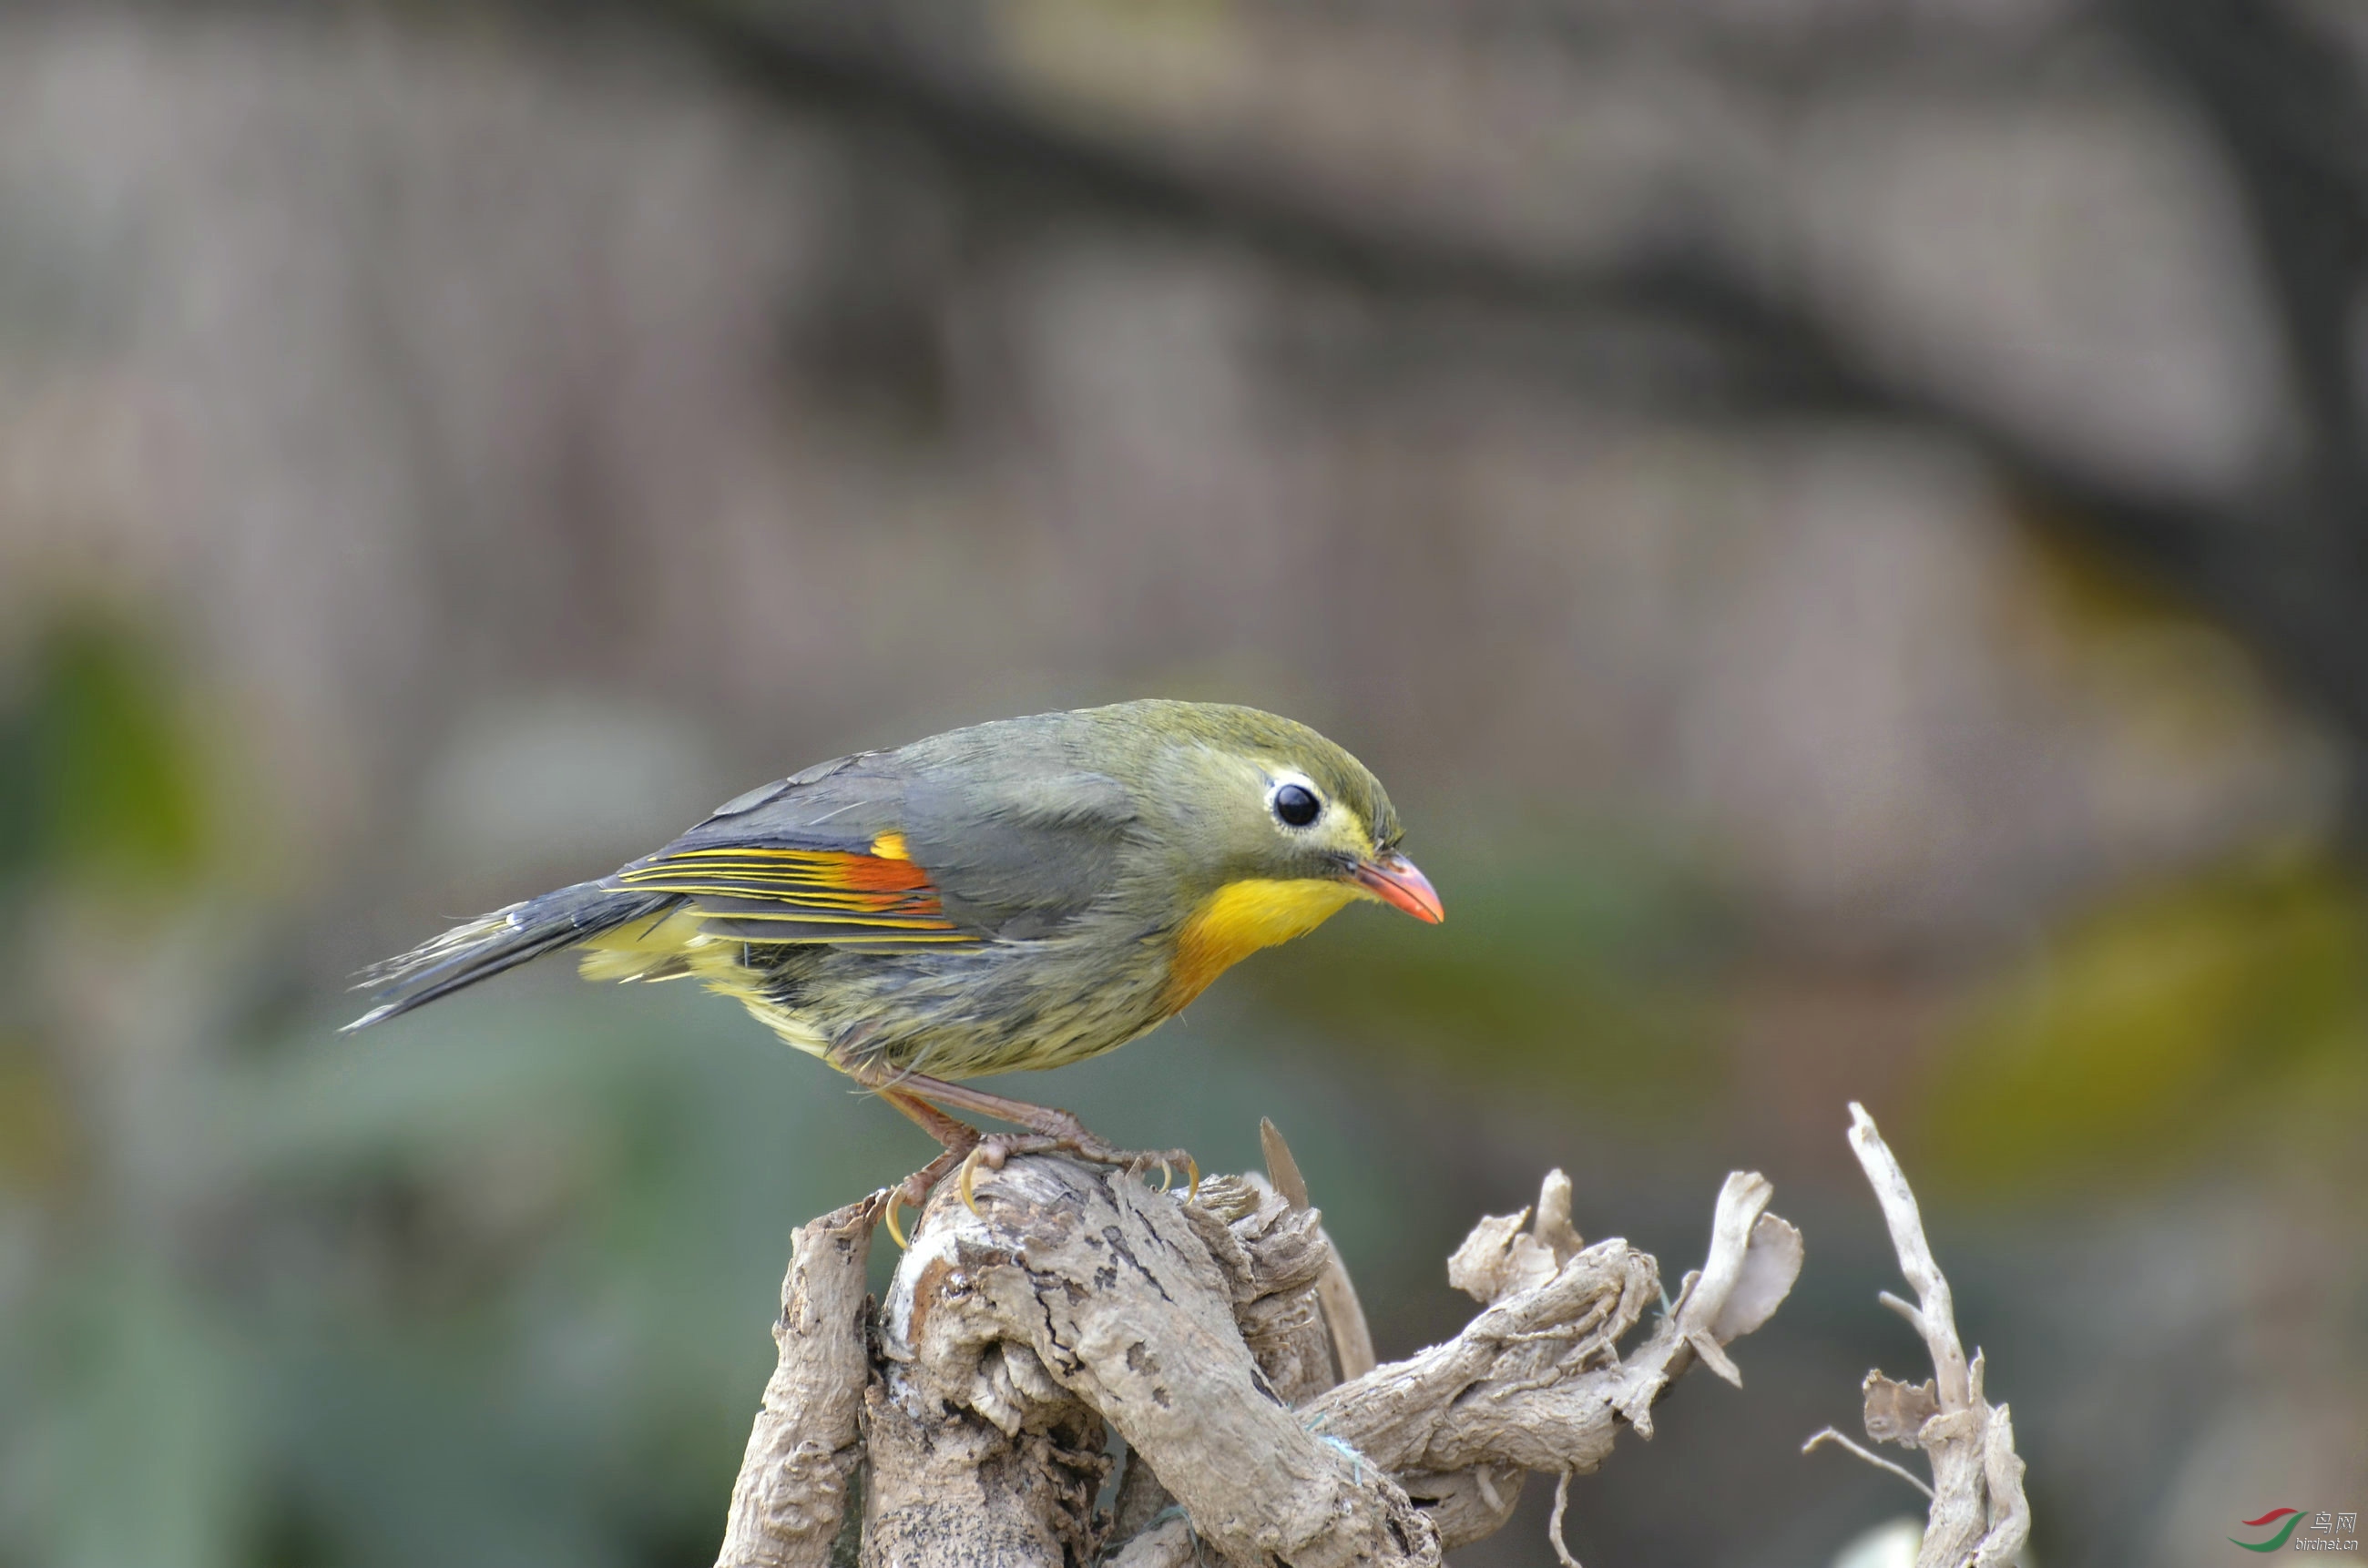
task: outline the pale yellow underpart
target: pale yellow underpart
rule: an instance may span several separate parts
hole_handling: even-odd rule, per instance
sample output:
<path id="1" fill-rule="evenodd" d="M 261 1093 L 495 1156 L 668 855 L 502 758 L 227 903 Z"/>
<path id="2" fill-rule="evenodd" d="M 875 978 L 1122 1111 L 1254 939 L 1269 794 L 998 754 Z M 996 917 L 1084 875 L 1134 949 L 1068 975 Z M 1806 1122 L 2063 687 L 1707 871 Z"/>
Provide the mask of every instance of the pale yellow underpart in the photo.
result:
<path id="1" fill-rule="evenodd" d="M 712 936 L 703 930 L 703 914 L 684 906 L 654 922 L 632 922 L 581 945 L 580 972 L 586 980 L 624 982 L 696 977 L 712 992 L 734 998 L 794 1048 L 820 1057 L 827 1054 L 828 1042 L 815 1028 L 772 1003 L 742 961 L 745 944 L 742 939 Z"/>

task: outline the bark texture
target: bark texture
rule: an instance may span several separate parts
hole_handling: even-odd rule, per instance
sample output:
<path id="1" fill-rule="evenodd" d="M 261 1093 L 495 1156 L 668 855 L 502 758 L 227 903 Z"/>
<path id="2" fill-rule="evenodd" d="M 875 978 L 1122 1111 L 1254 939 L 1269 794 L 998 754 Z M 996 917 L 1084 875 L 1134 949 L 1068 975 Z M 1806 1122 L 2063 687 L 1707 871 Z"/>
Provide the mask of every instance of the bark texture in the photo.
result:
<path id="1" fill-rule="evenodd" d="M 866 1274 L 871 1233 L 882 1205 L 877 1195 L 812 1221 L 794 1233 L 792 1257 L 782 1285 L 781 1312 L 773 1327 L 778 1355 L 734 1490 L 717 1568 L 825 1568 L 841 1527 L 849 1484 L 864 1455 L 860 1421 L 871 1367 L 866 1347 Z"/>
<path id="2" fill-rule="evenodd" d="M 1564 1477 L 1597 1468 L 1624 1426 L 1650 1436 L 1650 1406 L 1696 1361 L 1739 1381 L 1724 1346 L 1766 1321 L 1798 1275 L 1800 1236 L 1768 1210 L 1765 1178 L 1737 1172 L 1719 1195 L 1710 1256 L 1627 1357 L 1618 1345 L 1663 1299 L 1656 1260 L 1615 1239 L 1586 1245 L 1569 1223 L 1569 1183 L 1554 1172 L 1533 1212 L 1484 1220 L 1451 1262 L 1451 1275 L 1485 1310 L 1451 1342 L 1340 1381 L 1369 1352 L 1354 1294 L 1278 1136 L 1268 1142 L 1271 1177 L 1212 1177 L 1193 1202 L 1065 1159 L 1025 1156 L 977 1177 L 975 1213 L 946 1185 L 923 1214 L 884 1303 L 862 1311 L 863 1246 L 877 1204 L 844 1209 L 801 1230 L 777 1335 L 781 1358 L 752 1436 L 720 1565 L 828 1562 L 859 1454 L 867 1457 L 859 1560 L 868 1568 L 932 1565 L 1423 1565 L 1503 1526 L 1531 1470 Z M 1107 1433 L 1124 1439 L 1126 1470 L 1106 1510 Z"/>

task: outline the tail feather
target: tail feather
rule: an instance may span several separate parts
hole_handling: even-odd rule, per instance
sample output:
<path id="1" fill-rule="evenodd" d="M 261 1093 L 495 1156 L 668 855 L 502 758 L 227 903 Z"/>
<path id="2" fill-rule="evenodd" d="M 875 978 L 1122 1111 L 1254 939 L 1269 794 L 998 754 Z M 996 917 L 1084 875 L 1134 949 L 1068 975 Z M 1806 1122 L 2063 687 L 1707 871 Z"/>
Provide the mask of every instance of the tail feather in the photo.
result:
<path id="1" fill-rule="evenodd" d="M 482 980 L 643 916 L 658 914 L 679 900 L 678 895 L 642 892 L 592 881 L 503 908 L 442 933 L 410 951 L 364 970 L 358 989 L 376 989 L 376 1006 L 342 1028 L 348 1033 L 393 1018 Z"/>

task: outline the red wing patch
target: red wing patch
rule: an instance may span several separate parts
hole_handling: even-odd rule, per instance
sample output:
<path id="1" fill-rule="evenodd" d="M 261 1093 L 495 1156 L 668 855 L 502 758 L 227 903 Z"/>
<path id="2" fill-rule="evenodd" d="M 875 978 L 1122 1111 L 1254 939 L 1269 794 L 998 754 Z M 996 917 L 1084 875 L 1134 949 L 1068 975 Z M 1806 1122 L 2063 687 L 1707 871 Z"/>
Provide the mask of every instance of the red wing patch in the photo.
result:
<path id="1" fill-rule="evenodd" d="M 619 873 L 618 881 L 634 889 L 686 895 L 700 908 L 732 921 L 734 935 L 759 940 L 769 924 L 778 926 L 782 940 L 967 940 L 948 918 L 926 872 L 909 860 L 856 852 L 768 846 L 723 846 L 666 854 Z"/>

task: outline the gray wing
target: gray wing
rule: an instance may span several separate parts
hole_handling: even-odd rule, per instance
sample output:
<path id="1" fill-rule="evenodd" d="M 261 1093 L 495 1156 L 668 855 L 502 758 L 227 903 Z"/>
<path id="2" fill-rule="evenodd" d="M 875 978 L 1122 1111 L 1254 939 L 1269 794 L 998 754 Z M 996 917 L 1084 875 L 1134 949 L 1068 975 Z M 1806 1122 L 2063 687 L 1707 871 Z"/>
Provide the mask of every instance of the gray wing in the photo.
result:
<path id="1" fill-rule="evenodd" d="M 755 941 L 939 943 L 1042 936 L 1102 897 L 1115 880 L 1115 857 L 1138 818 L 1128 790 L 1109 776 L 1066 768 L 1057 756 L 1007 748 L 983 757 L 877 751 L 833 760 L 736 798 L 665 848 L 620 870 L 617 885 L 684 895 L 710 915 L 709 929 Z"/>
<path id="2" fill-rule="evenodd" d="M 1014 939 L 1042 936 L 1094 903 L 1114 885 L 1120 856 L 1139 819 L 1127 789 L 1110 777 L 1093 772 L 1030 770 L 985 781 L 957 777 L 916 780 L 906 793 L 904 832 L 916 862 L 928 869 L 950 916 Z"/>

